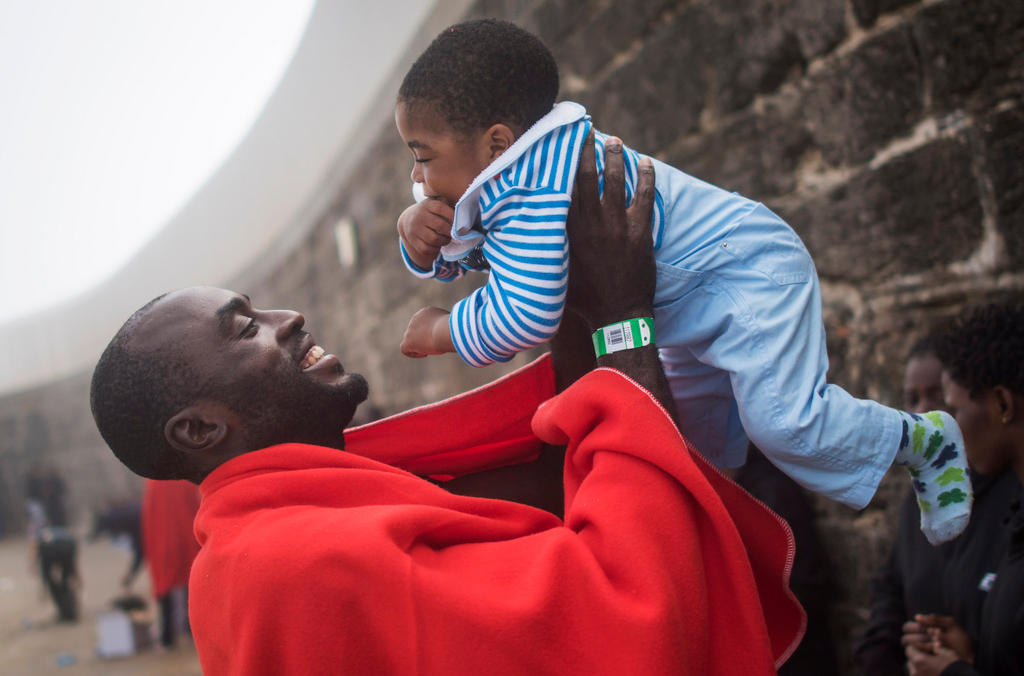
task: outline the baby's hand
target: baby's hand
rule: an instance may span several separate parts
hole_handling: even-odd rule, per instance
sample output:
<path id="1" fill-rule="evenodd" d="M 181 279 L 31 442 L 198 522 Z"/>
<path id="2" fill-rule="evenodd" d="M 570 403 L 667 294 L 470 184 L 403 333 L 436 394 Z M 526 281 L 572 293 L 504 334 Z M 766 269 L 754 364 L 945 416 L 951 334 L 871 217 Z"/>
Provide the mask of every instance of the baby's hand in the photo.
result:
<path id="1" fill-rule="evenodd" d="M 397 230 L 409 257 L 416 266 L 425 270 L 431 270 L 442 246 L 448 244 L 451 239 L 450 234 L 454 211 L 448 204 L 439 199 L 426 199 L 407 208 L 398 219 Z"/>
<path id="2" fill-rule="evenodd" d="M 441 308 L 433 307 L 425 307 L 414 314 L 409 323 L 402 340 L 401 350 L 404 355 L 415 358 L 420 358 L 436 354 L 442 354 L 454 351 L 450 335 L 448 323 L 449 313 Z"/>

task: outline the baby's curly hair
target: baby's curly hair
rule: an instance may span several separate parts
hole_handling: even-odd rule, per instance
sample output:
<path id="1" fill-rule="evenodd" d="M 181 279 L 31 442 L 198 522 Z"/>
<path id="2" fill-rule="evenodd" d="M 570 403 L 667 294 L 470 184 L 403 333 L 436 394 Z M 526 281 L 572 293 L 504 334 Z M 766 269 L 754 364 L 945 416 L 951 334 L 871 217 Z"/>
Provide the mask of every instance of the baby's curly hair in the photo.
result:
<path id="1" fill-rule="evenodd" d="M 452 25 L 439 34 L 410 68 L 399 89 L 398 102 L 412 109 L 422 105 L 430 106 L 458 133 L 469 134 L 499 123 L 517 125 L 523 132 L 552 109 L 559 89 L 558 68 L 553 56 L 539 38 L 509 22 L 493 19 L 481 19 Z"/>
<path id="2" fill-rule="evenodd" d="M 942 336 L 937 345 L 937 356 L 952 379 L 970 392 L 972 398 L 997 386 L 1003 386 L 1018 394 L 1024 394 L 1024 305 L 993 305 L 978 308 L 958 318 Z"/>

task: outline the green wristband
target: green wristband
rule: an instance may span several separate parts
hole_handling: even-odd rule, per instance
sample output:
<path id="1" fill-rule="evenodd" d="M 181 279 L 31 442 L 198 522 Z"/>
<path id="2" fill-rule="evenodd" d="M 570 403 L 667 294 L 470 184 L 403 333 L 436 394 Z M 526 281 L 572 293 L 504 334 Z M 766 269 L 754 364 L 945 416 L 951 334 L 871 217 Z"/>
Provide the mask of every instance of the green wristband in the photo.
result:
<path id="1" fill-rule="evenodd" d="M 623 350 L 644 347 L 654 342 L 654 323 L 652 317 L 641 317 L 610 324 L 594 332 L 592 336 L 595 352 L 597 357 Z"/>

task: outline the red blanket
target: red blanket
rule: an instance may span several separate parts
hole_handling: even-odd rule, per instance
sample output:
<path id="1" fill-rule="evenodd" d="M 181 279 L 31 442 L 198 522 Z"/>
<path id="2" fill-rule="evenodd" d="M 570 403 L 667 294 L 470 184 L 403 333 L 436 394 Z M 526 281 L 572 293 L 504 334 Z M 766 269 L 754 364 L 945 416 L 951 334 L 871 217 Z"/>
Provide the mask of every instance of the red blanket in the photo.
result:
<path id="1" fill-rule="evenodd" d="M 546 383 L 551 377 L 545 360 L 494 387 L 360 429 L 351 435 L 349 453 L 299 444 L 276 446 L 232 459 L 207 477 L 195 530 L 203 547 L 191 574 L 190 615 L 204 674 L 669 674 L 771 674 L 803 634 L 803 614 L 786 587 L 793 542 L 783 522 L 693 454 L 663 410 L 645 392 L 617 371 L 595 371 L 539 410 L 532 423 L 539 438 L 567 444 L 565 521 L 533 508 L 509 502 L 455 496 L 400 469 L 354 453 L 367 454 L 433 474 L 460 474 L 474 466 L 461 450 L 475 447 L 471 437 L 450 444 L 451 437 L 477 428 L 484 466 L 508 463 L 537 452 L 537 441 L 519 436 L 519 420 L 518 411 L 532 411 L 550 386 L 515 398 L 500 397 L 501 390 L 535 378 Z M 460 415 L 492 395 L 502 402 L 472 421 Z"/>
<path id="2" fill-rule="evenodd" d="M 195 484 L 187 481 L 156 481 L 147 479 L 142 500 L 141 523 L 144 553 L 150 575 L 153 594 L 157 599 L 168 593 L 173 587 L 188 584 L 191 565 L 200 548 L 193 531 L 193 522 L 200 504 L 200 494 Z"/>

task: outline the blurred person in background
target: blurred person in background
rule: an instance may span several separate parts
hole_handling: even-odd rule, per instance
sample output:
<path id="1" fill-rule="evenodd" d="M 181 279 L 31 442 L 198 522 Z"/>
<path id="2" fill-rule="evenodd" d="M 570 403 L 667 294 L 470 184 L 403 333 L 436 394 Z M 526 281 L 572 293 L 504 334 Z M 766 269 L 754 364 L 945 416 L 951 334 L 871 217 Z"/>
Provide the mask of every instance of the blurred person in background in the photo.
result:
<path id="1" fill-rule="evenodd" d="M 78 594 L 81 586 L 77 563 L 77 542 L 68 528 L 68 516 L 65 502 L 66 485 L 54 468 L 36 463 L 31 469 L 26 484 L 26 506 L 30 547 L 30 568 L 38 568 L 42 581 L 58 610 L 57 622 L 75 622 L 78 618 Z"/>
<path id="2" fill-rule="evenodd" d="M 97 516 L 90 539 L 94 540 L 105 533 L 115 539 L 123 539 L 127 541 L 128 548 L 132 556 L 128 568 L 121 578 L 121 585 L 125 593 L 130 593 L 132 584 L 141 568 L 144 557 L 141 529 L 141 507 L 138 500 L 129 500 L 112 504 Z"/>
<path id="3" fill-rule="evenodd" d="M 160 644 L 167 648 L 175 647 L 179 635 L 188 633 L 188 604 L 187 595 L 189 576 L 192 564 L 200 548 L 193 531 L 193 523 L 200 504 L 200 494 L 197 485 L 185 480 L 161 481 L 146 479 L 142 505 L 142 538 L 152 585 L 152 592 L 159 608 L 160 622 Z"/>
<path id="4" fill-rule="evenodd" d="M 955 615 L 918 615 L 904 626 L 904 643 L 912 676 L 954 676 L 970 674 L 1009 676 L 1024 676 L 1024 510 L 1020 482 L 1024 480 L 1024 306 L 991 305 L 962 316 L 937 344 L 937 355 L 942 364 L 943 398 L 964 432 L 967 453 L 973 469 L 978 475 L 993 475 L 1010 468 L 1017 479 L 1015 500 L 1000 514 L 989 514 L 987 527 L 1002 527 L 1005 551 L 994 572 L 982 582 L 991 586 L 984 600 L 978 626 L 974 631 Z"/>
<path id="5" fill-rule="evenodd" d="M 906 658 L 902 643 L 903 625 L 919 614 L 936 614 L 955 617 L 973 638 L 978 636 L 982 606 L 990 589 L 997 565 L 1005 550 L 1005 537 L 1000 522 L 1017 490 L 1017 480 L 1010 467 L 985 476 L 972 470 L 975 501 L 968 528 L 955 540 L 936 547 L 931 545 L 919 530 L 920 509 L 913 490 L 908 492 L 901 508 L 898 528 L 890 555 L 872 578 L 871 615 L 867 628 L 855 647 L 855 659 L 866 676 L 897 676 L 906 672 Z M 909 352 L 904 373 L 903 396 L 905 410 L 918 413 L 946 407 L 942 387 L 942 365 L 936 353 L 942 335 L 933 333 L 918 341 Z"/>

